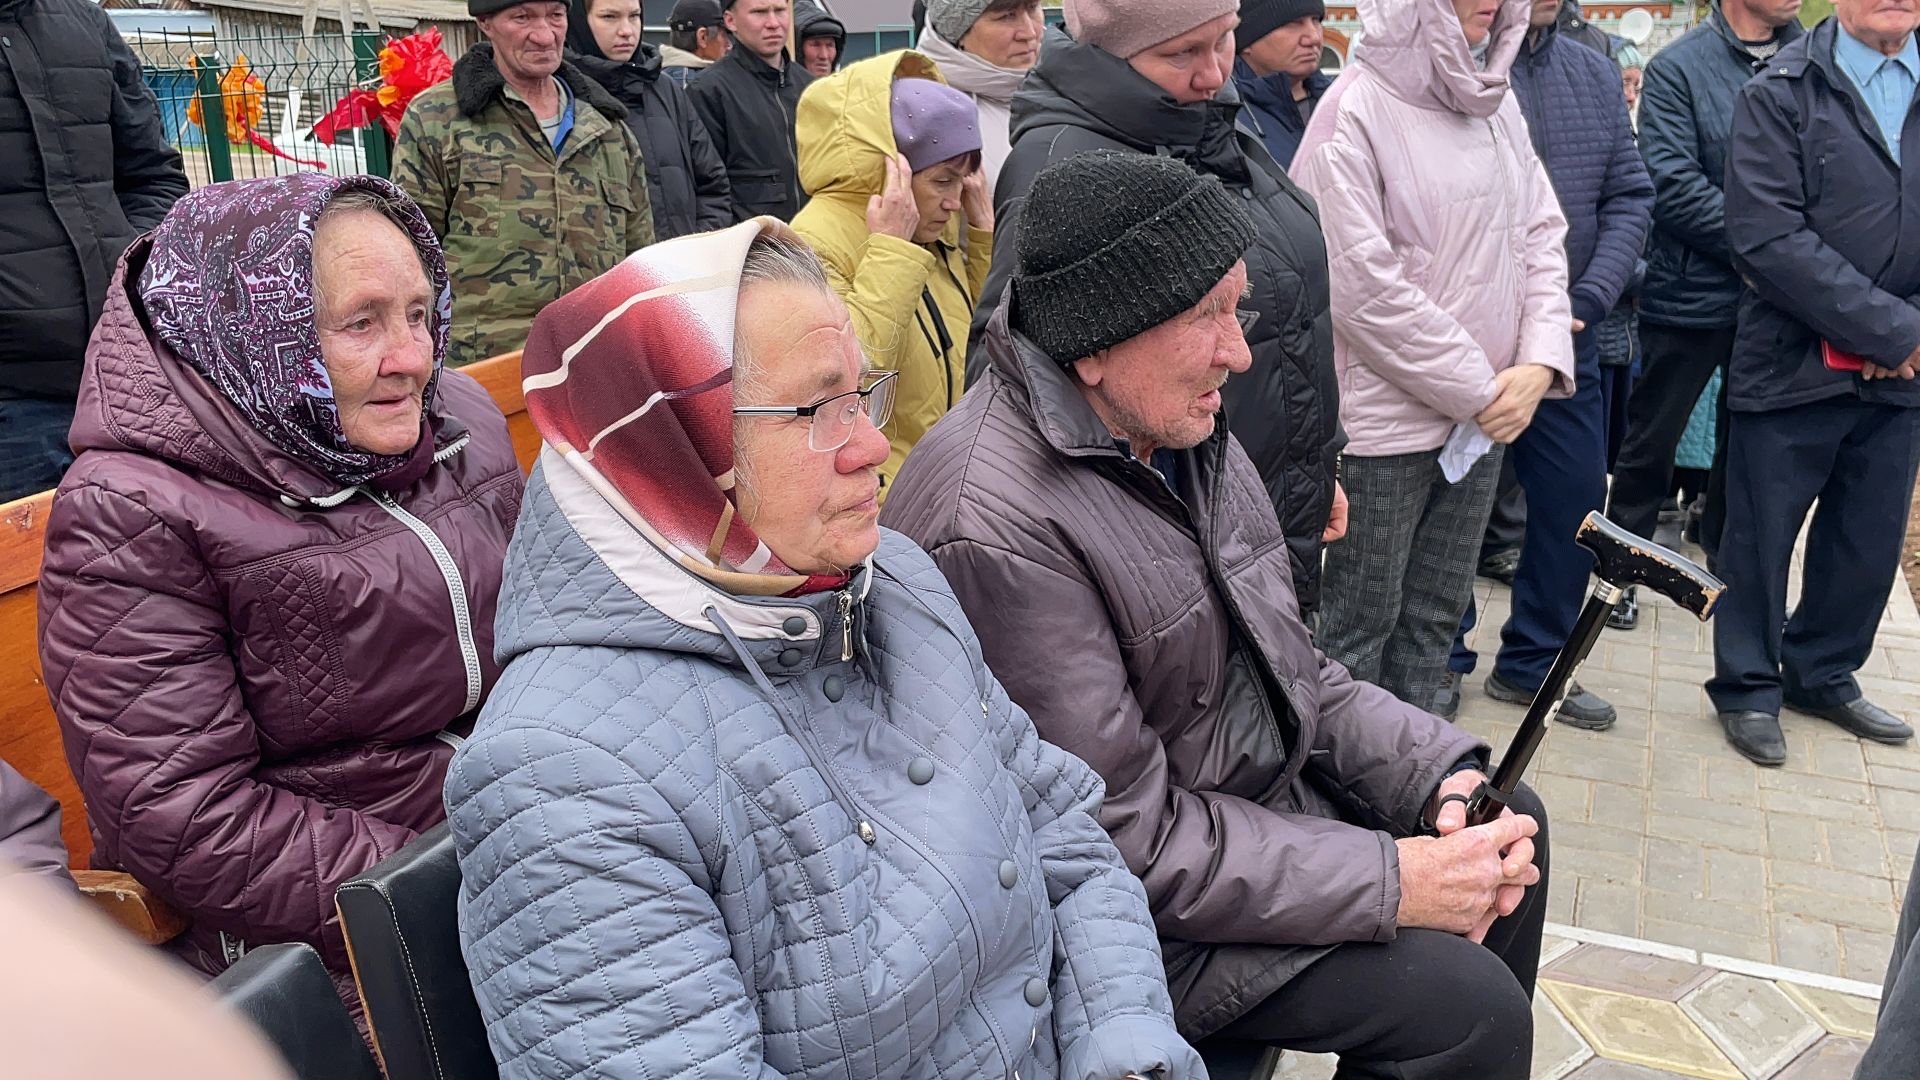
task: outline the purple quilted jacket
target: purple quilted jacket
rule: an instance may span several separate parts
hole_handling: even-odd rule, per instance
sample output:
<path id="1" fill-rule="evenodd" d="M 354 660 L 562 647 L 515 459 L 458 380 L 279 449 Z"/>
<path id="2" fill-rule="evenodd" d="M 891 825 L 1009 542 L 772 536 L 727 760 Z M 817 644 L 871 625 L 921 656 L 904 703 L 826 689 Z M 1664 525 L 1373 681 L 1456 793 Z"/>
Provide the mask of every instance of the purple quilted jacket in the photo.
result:
<path id="1" fill-rule="evenodd" d="M 443 371 L 431 420 L 437 464 L 401 492 L 347 489 L 271 446 L 210 384 L 151 336 L 131 295 L 147 250 L 143 239 L 123 259 L 89 349 L 71 439 L 79 458 L 63 479 L 50 516 L 40 590 L 41 661 L 70 764 L 86 800 L 98 867 L 126 870 L 188 916 L 192 927 L 175 948 L 198 969 L 217 973 L 250 945 L 301 940 L 316 946 L 337 974 L 348 969 L 333 902 L 336 888 L 444 818 L 440 787 L 454 744 L 498 674 L 492 650 L 496 594 L 523 484 L 502 414 L 474 380 Z"/>

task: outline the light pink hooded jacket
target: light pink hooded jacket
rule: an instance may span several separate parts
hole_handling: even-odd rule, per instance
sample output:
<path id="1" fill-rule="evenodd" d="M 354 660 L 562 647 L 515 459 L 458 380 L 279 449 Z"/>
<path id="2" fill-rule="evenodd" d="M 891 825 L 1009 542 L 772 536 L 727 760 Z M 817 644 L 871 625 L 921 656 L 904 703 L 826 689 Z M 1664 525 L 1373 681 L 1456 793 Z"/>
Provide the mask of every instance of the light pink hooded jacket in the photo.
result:
<path id="1" fill-rule="evenodd" d="M 1470 421 L 1495 399 L 1494 373 L 1520 363 L 1542 363 L 1557 372 L 1548 397 L 1571 395 L 1575 371 L 1564 242 L 1566 225 L 1548 178 L 1536 155 L 1506 75 L 1527 31 L 1529 0 L 1504 0 L 1493 24 L 1487 68 L 1477 70 L 1449 0 L 1358 0 L 1365 32 L 1352 61 L 1316 109 L 1290 173 L 1318 202 L 1330 258 L 1335 353 L 1348 455 L 1375 457 L 1439 449 L 1456 422 Z"/>

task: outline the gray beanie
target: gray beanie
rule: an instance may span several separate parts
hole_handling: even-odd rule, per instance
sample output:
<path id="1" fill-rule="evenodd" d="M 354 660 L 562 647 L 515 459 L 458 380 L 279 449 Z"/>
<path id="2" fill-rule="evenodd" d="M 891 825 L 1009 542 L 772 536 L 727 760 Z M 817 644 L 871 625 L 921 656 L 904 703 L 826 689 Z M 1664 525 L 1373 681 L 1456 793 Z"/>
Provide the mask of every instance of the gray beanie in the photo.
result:
<path id="1" fill-rule="evenodd" d="M 1084 152 L 1049 166 L 1034 178 L 1022 212 L 1013 289 L 1012 325 L 1057 363 L 1065 366 L 1130 339 L 1192 308 L 1215 288 L 1252 245 L 1257 231 L 1250 215 L 1214 176 L 1201 176 L 1177 158 L 1104 150 Z"/>
<path id="2" fill-rule="evenodd" d="M 934 29 L 942 39 L 957 46 L 961 38 L 966 35 L 994 0 L 927 0 L 926 9 L 927 25 Z"/>

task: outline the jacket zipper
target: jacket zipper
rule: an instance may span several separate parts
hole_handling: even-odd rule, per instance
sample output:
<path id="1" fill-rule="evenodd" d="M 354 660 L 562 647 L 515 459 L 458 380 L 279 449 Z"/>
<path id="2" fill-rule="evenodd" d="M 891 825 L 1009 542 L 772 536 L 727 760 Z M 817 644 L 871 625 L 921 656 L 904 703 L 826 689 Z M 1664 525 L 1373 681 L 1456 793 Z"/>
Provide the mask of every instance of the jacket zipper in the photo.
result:
<path id="1" fill-rule="evenodd" d="M 1505 158 L 1497 120 L 1490 117 L 1487 122 L 1499 165 L 1503 189 L 1505 196 L 1501 201 L 1507 237 L 1507 250 L 1511 259 L 1514 249 L 1512 241 L 1513 225 L 1512 208 L 1518 193 Z M 1525 322 L 1524 303 L 1521 315 L 1516 321 L 1516 340 Z M 1524 260 L 1519 260 L 1516 267 L 1523 282 L 1526 278 Z"/>
<path id="2" fill-rule="evenodd" d="M 466 675 L 466 697 L 457 715 L 465 715 L 479 704 L 482 692 L 483 676 L 467 594 L 459 568 L 450 551 L 429 525 L 402 507 L 390 495 L 362 487 L 369 498 L 413 532 L 427 548 L 444 578 L 452 605 L 456 631 Z M 436 455 L 436 461 L 443 460 L 441 454 L 452 455 L 464 442 L 457 442 Z"/>
<path id="3" fill-rule="evenodd" d="M 852 615 L 853 599 L 851 595 L 851 584 L 841 591 L 838 602 L 842 628 L 843 644 L 840 658 L 843 663 L 852 660 L 854 653 L 852 633 Z"/>

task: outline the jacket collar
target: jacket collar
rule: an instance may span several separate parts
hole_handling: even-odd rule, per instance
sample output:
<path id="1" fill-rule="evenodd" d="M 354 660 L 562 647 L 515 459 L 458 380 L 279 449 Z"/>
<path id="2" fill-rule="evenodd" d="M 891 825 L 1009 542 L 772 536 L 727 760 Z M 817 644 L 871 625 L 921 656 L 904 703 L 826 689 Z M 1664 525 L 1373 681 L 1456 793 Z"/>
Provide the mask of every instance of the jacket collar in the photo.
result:
<path id="1" fill-rule="evenodd" d="M 1041 60 L 1016 93 L 1011 104 L 1011 137 L 1016 143 L 1024 131 L 1060 124 L 1084 128 L 1142 152 L 1170 154 L 1225 178 L 1244 181 L 1248 167 L 1235 139 L 1235 124 L 1241 105 L 1230 81 L 1213 101 L 1187 105 L 1176 101 L 1124 61 L 1096 47 L 1051 34 L 1043 46 Z"/>
<path id="2" fill-rule="evenodd" d="M 1745 45 L 1732 30 L 1725 20 L 1720 5 L 1716 0 L 1704 24 L 1712 29 L 1735 54 L 1750 64 L 1756 63 Z M 1803 36 L 1806 32 L 1797 20 L 1792 20 L 1777 29 L 1772 40 L 1784 47 Z"/>
<path id="3" fill-rule="evenodd" d="M 1258 75 L 1243 58 L 1236 58 L 1234 68 L 1234 82 L 1245 103 L 1267 109 L 1297 105 L 1293 96 L 1294 79 L 1283 72 L 1265 76 Z M 1323 73 L 1316 71 L 1302 81 L 1307 90 L 1307 100 L 1318 100 L 1333 81 Z"/>
<path id="4" fill-rule="evenodd" d="M 726 55 L 716 62 L 716 66 L 731 64 L 774 86 L 783 87 L 790 83 L 795 64 L 789 52 L 783 49 L 781 66 L 776 68 L 742 45 L 736 39 Z"/>
<path id="5" fill-rule="evenodd" d="M 502 100 L 507 83 L 494 61 L 494 49 L 490 42 L 481 42 L 472 47 L 455 64 L 452 78 L 459 113 L 466 118 L 474 118 L 497 100 Z M 571 91 L 577 101 L 583 101 L 611 120 L 625 119 L 627 109 L 606 90 L 572 63 L 563 61 L 556 75 Z"/>

